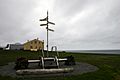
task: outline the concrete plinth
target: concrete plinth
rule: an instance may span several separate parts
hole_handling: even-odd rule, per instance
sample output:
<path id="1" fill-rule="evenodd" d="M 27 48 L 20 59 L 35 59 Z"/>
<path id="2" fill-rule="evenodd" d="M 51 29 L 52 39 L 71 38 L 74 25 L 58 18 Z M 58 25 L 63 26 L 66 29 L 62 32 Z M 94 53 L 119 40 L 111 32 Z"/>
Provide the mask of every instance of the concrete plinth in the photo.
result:
<path id="1" fill-rule="evenodd" d="M 44 74 L 48 74 L 61 73 L 66 73 L 74 71 L 73 70 L 73 68 L 61 68 L 57 69 L 28 69 L 18 70 L 17 69 L 16 74 L 21 75 L 35 75 Z"/>

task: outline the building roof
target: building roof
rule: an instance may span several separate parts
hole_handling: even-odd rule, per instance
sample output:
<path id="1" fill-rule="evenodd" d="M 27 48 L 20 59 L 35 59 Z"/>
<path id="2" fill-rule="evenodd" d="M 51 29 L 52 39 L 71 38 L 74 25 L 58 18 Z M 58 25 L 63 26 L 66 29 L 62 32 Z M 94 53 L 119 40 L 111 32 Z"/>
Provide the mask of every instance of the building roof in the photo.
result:
<path id="1" fill-rule="evenodd" d="M 37 41 L 44 42 L 44 39 L 43 41 L 38 39 L 39 38 L 31 40 L 26 40 L 28 41 L 23 44 L 26 44 L 33 41 Z"/>

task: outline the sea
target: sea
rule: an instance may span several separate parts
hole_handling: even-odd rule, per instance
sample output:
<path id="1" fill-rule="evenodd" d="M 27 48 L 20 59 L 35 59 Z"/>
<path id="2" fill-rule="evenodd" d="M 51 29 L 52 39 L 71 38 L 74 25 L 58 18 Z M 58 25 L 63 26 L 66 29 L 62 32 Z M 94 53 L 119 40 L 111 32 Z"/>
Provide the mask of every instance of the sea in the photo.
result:
<path id="1" fill-rule="evenodd" d="M 66 52 L 81 53 L 88 53 L 101 54 L 120 54 L 120 50 L 66 50 Z"/>

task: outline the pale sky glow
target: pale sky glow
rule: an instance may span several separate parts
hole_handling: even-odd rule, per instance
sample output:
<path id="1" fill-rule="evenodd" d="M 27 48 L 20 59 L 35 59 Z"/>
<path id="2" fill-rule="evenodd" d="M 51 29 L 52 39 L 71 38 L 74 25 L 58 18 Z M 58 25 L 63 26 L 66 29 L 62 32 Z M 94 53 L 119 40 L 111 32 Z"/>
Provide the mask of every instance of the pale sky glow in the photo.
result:
<path id="1" fill-rule="evenodd" d="M 46 31 L 45 27 L 40 26 L 40 23 L 46 23 L 44 22 L 40 22 L 39 19 L 45 18 L 47 13 L 46 13 L 48 9 L 49 12 L 49 20 L 53 22 L 57 25 L 50 25 L 50 28 L 55 30 L 55 32 L 49 32 L 49 45 L 50 43 L 49 49 L 51 48 L 50 47 L 55 45 L 58 46 L 59 51 L 60 50 L 73 50 L 94 49 L 120 49 L 120 4 L 119 6 L 120 0 L 0 0 L 0 46 L 6 46 L 6 44 L 11 43 L 23 43 L 27 41 L 27 40 L 31 40 L 37 38 L 37 37 L 40 39 L 45 41 L 45 50 L 46 48 Z"/>

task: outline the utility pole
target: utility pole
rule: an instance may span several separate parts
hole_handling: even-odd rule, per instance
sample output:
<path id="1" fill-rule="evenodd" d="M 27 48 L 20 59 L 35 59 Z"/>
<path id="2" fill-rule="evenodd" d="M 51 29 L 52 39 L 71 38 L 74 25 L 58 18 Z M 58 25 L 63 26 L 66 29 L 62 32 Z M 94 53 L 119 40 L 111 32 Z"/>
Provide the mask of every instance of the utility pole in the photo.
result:
<path id="1" fill-rule="evenodd" d="M 47 12 L 47 28 L 46 26 L 47 32 L 47 58 L 49 56 L 48 52 L 49 48 L 49 46 L 48 43 L 49 45 L 48 38 L 48 18 L 49 20 L 48 15 L 48 10 Z"/>
<path id="2" fill-rule="evenodd" d="M 40 26 L 48 26 L 46 27 L 47 31 L 47 46 L 46 44 L 47 50 L 47 58 L 49 56 L 48 52 L 49 48 L 49 44 L 48 46 L 49 42 L 49 38 L 48 40 L 49 36 L 48 38 L 48 32 L 50 31 L 54 32 L 54 30 L 50 29 L 49 30 L 49 26 L 48 28 L 49 24 L 55 25 L 55 23 L 49 21 L 48 10 L 47 12 L 47 17 L 43 19 L 40 19 L 40 21 L 47 21 L 47 23 L 45 24 L 40 24 Z"/>

